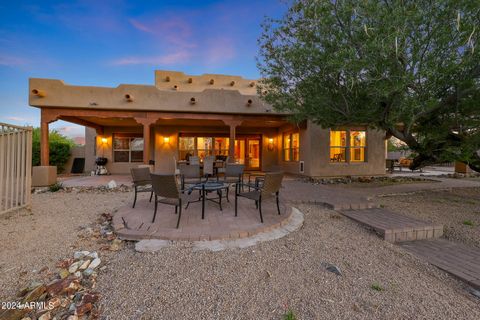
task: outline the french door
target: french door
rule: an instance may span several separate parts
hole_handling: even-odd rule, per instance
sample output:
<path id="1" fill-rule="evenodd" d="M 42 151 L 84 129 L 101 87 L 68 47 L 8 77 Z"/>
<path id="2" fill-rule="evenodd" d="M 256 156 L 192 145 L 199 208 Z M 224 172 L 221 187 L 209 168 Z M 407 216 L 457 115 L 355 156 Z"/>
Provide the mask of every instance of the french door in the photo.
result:
<path id="1" fill-rule="evenodd" d="M 257 136 L 253 137 L 239 138 L 235 140 L 235 158 L 237 162 L 245 165 L 245 170 L 260 170 L 261 166 L 261 138 Z"/>

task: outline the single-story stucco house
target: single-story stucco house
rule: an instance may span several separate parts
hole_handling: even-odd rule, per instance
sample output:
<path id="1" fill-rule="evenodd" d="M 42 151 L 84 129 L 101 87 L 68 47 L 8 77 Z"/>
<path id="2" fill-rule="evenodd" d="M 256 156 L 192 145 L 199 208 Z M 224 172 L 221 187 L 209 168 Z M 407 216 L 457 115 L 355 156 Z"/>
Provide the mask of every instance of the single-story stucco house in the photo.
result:
<path id="1" fill-rule="evenodd" d="M 268 170 L 280 168 L 289 173 L 310 176 L 322 177 L 354 175 L 385 175 L 385 158 L 386 150 L 385 133 L 362 126 L 323 129 L 309 121 L 298 124 L 289 123 L 286 113 L 277 112 L 257 96 L 256 80 L 248 80 L 238 76 L 206 74 L 197 76 L 171 71 L 155 71 L 155 85 L 120 85 L 115 88 L 67 85 L 62 80 L 31 78 L 29 85 L 29 104 L 41 109 L 41 166 L 49 166 L 48 131 L 49 123 L 60 119 L 87 127 L 85 153 L 86 171 L 94 168 L 96 156 L 108 158 L 107 169 L 114 174 L 129 173 L 129 169 L 140 164 L 154 164 L 154 171 L 161 173 L 174 173 L 175 159 L 180 160 L 190 155 L 224 155 L 229 156 L 229 161 L 245 164 L 247 170 Z"/>

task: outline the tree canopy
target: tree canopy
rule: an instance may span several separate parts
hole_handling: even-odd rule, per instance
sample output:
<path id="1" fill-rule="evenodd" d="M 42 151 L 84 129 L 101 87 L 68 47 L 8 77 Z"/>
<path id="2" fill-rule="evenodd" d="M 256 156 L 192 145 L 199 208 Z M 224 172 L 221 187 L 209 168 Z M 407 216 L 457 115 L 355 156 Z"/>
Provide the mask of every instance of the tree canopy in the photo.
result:
<path id="1" fill-rule="evenodd" d="M 436 162 L 459 160 L 469 164 L 473 169 L 480 170 L 480 102 L 480 51 L 478 47 L 480 28 L 480 7 L 477 0 L 335 0 L 298 0 L 292 2 L 288 12 L 280 19 L 267 18 L 263 25 L 263 33 L 259 39 L 260 51 L 258 65 L 263 77 L 258 90 L 265 100 L 278 110 L 290 112 L 297 121 L 308 119 L 326 128 L 361 124 L 386 131 L 386 137 L 394 136 L 404 142 L 417 154 L 413 166 L 417 167 Z"/>

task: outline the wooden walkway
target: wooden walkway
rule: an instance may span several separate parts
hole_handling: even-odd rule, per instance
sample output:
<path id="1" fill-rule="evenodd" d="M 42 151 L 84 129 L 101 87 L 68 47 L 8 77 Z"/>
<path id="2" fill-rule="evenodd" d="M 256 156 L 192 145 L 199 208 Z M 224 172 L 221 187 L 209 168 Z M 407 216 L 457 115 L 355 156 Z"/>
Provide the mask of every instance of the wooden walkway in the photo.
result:
<path id="1" fill-rule="evenodd" d="M 400 244 L 404 249 L 425 260 L 443 270 L 466 282 L 475 288 L 480 289 L 480 249 L 449 241 L 443 239 L 433 240 L 429 240 L 408 242 L 404 242 Z"/>
<path id="2" fill-rule="evenodd" d="M 373 229 L 387 241 L 392 242 L 397 242 L 438 238 L 443 235 L 443 226 L 439 224 L 435 224 L 426 222 L 380 208 L 371 208 L 373 209 L 355 210 L 347 210 L 341 211 L 342 214 L 364 225 Z"/>

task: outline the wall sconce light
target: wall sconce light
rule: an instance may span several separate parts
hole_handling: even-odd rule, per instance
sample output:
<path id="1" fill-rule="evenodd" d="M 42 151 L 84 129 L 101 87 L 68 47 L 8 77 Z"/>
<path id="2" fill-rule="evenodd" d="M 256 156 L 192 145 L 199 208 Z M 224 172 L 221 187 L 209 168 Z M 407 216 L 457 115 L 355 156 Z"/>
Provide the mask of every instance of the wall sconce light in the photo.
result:
<path id="1" fill-rule="evenodd" d="M 215 81 L 213 80 L 215 79 L 210 79 L 210 82 L 208 82 L 212 85 L 213 85 Z"/>
<path id="2" fill-rule="evenodd" d="M 251 82 L 250 82 L 249 86 L 252 87 L 256 86 L 255 85 L 255 82 L 253 81 Z"/>
<path id="3" fill-rule="evenodd" d="M 163 139 L 164 143 L 168 144 L 170 140 L 171 139 L 167 136 L 166 135 Z"/>
<path id="4" fill-rule="evenodd" d="M 247 102 L 246 106 L 247 104 L 247 106 L 251 106 L 253 102 L 252 99 L 248 99 Z"/>
<path id="5" fill-rule="evenodd" d="M 188 78 L 188 83 L 193 83 L 193 78 L 189 77 L 191 78 Z"/>
<path id="6" fill-rule="evenodd" d="M 194 105 L 196 102 L 196 100 L 193 96 L 190 100 L 190 104 Z"/>
<path id="7" fill-rule="evenodd" d="M 102 137 L 101 140 L 102 144 L 107 144 L 108 140 L 106 137 Z"/>
<path id="8" fill-rule="evenodd" d="M 170 77 L 168 76 L 166 76 L 165 80 L 166 82 L 170 82 Z"/>
<path id="9" fill-rule="evenodd" d="M 268 149 L 269 151 L 273 151 L 274 149 L 274 140 L 273 138 L 269 138 L 268 141 Z"/>
<path id="10" fill-rule="evenodd" d="M 230 84 L 232 86 L 236 85 L 235 84 L 235 81 L 231 81 Z"/>
<path id="11" fill-rule="evenodd" d="M 134 98 L 133 99 L 133 95 L 129 94 L 125 94 L 125 99 L 129 102 L 133 102 Z"/>
<path id="12" fill-rule="evenodd" d="M 33 89 L 32 92 L 32 94 L 37 96 L 41 98 L 46 96 L 46 95 L 45 91 L 37 89 Z"/>

